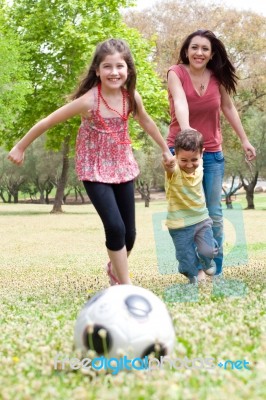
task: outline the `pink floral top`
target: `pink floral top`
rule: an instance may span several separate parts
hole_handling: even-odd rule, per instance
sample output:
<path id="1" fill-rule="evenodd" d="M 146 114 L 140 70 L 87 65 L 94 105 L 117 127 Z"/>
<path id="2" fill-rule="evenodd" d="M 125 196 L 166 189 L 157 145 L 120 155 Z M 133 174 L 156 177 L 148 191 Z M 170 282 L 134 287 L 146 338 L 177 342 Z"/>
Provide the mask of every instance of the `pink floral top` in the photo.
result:
<path id="1" fill-rule="evenodd" d="M 108 183 L 120 183 L 132 180 L 139 174 L 139 168 L 133 154 L 130 142 L 126 144 L 120 142 L 129 139 L 128 132 L 128 123 L 124 121 L 119 117 L 99 118 L 98 113 L 98 99 L 97 88 L 95 88 L 95 96 L 94 107 L 89 118 L 82 118 L 82 122 L 78 132 L 76 143 L 76 170 L 79 181 L 88 181 Z"/>

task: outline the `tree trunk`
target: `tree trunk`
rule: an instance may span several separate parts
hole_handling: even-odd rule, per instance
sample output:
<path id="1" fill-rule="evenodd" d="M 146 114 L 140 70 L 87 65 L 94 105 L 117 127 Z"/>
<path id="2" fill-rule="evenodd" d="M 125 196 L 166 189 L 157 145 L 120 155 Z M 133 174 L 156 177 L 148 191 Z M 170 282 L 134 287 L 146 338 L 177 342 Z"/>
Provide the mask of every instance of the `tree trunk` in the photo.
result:
<path id="1" fill-rule="evenodd" d="M 63 145 L 63 157 L 62 170 L 57 187 L 54 204 L 51 213 L 61 213 L 63 212 L 62 207 L 64 194 L 64 190 L 66 185 L 69 166 L 69 144 L 70 138 L 69 136 L 65 138 Z"/>
<path id="2" fill-rule="evenodd" d="M 70 188 L 67 192 L 67 194 L 66 192 L 63 196 L 63 204 L 66 204 L 67 197 L 68 197 L 71 191 L 71 190 Z"/>
<path id="3" fill-rule="evenodd" d="M 232 200 L 231 195 L 226 195 L 225 197 L 226 205 L 227 209 L 233 209 Z"/>
<path id="4" fill-rule="evenodd" d="M 45 200 L 44 191 L 42 188 L 40 191 L 40 200 L 39 198 L 40 204 L 45 204 Z"/>
<path id="5" fill-rule="evenodd" d="M 0 190 L 0 198 L 2 199 L 3 203 L 7 203 L 7 200 L 5 199 L 4 192 L 3 190 Z"/>
<path id="6" fill-rule="evenodd" d="M 247 208 L 245 209 L 255 209 L 254 202 L 254 190 L 253 188 L 250 190 L 246 190 L 246 196 L 247 204 Z"/>
<path id="7" fill-rule="evenodd" d="M 81 203 L 83 204 L 85 203 L 85 199 L 82 193 L 81 189 L 75 188 L 76 201 L 78 199 L 78 195 L 79 195 L 81 199 Z"/>
<path id="8" fill-rule="evenodd" d="M 244 188 L 246 192 L 246 195 L 247 205 L 246 209 L 255 209 L 254 202 L 254 190 L 257 183 L 258 176 L 259 172 L 257 170 L 255 174 L 249 183 L 245 183 L 244 178 L 242 174 L 240 174 L 240 178 L 242 182 Z"/>
<path id="9" fill-rule="evenodd" d="M 48 182 L 44 190 L 45 190 L 45 202 L 46 204 L 50 204 L 49 197 L 49 195 L 53 189 L 54 185 L 50 182 Z"/>
<path id="10" fill-rule="evenodd" d="M 81 203 L 84 204 L 85 203 L 85 199 L 81 191 L 80 190 L 79 195 L 81 199 Z"/>
<path id="11" fill-rule="evenodd" d="M 236 176 L 234 174 L 232 177 L 231 186 L 229 190 L 227 192 L 223 186 L 222 189 L 225 195 L 225 200 L 227 209 L 233 209 L 232 199 L 232 195 L 234 195 L 243 185 L 242 181 L 241 183 L 239 183 L 234 189 L 234 184 Z"/>
<path id="12" fill-rule="evenodd" d="M 141 194 L 141 198 L 144 199 L 145 203 L 145 207 L 149 207 L 150 197 L 150 192 L 149 185 L 144 181 L 140 181 L 140 179 L 137 183 L 137 191 Z"/>
<path id="13" fill-rule="evenodd" d="M 18 191 L 13 193 L 14 203 L 17 204 L 18 202 Z"/>
<path id="14" fill-rule="evenodd" d="M 145 198 L 145 207 L 149 207 L 150 198 L 149 195 L 146 195 Z"/>

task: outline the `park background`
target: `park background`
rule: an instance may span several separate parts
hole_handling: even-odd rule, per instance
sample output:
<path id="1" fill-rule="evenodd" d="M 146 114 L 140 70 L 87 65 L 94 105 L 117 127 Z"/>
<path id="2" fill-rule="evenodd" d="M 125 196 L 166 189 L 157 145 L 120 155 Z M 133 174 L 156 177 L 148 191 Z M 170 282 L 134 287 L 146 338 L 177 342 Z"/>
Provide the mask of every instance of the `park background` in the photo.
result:
<path id="1" fill-rule="evenodd" d="M 134 1 L 104 0 L 47 1 L 20 0 L 12 2 L 1 0 L 0 23 L 0 89 L 0 195 L 1 233 L 0 289 L 1 359 L 3 366 L 0 375 L 0 399 L 125 399 L 226 399 L 265 399 L 264 373 L 265 369 L 265 218 L 266 200 L 264 183 L 266 174 L 265 139 L 265 15 L 226 7 L 223 2 L 175 1 L 159 1 L 144 9 L 128 8 Z M 192 31 L 203 27 L 213 30 L 224 42 L 240 78 L 235 102 L 248 135 L 258 154 L 256 161 L 246 165 L 238 140 L 223 119 L 224 149 L 226 160 L 226 177 L 224 187 L 224 204 L 228 218 L 225 241 L 229 253 L 236 245 L 237 224 L 230 222 L 230 211 L 235 212 L 245 234 L 239 246 L 245 256 L 225 267 L 225 278 L 229 283 L 221 293 L 215 293 L 211 280 L 200 288 L 196 301 L 166 298 L 165 293 L 170 286 L 181 287 L 185 282 L 179 274 L 161 272 L 158 264 L 154 217 L 165 212 L 166 204 L 163 191 L 164 176 L 160 163 L 160 152 L 133 121 L 130 125 L 135 154 L 141 168 L 141 174 L 136 183 L 137 225 L 137 242 L 129 262 L 133 282 L 151 290 L 166 301 L 174 322 L 177 340 L 173 357 L 212 357 L 218 361 L 226 359 L 250 361 L 251 371 L 218 369 L 214 371 L 162 370 L 147 374 L 142 372 L 98 375 L 53 370 L 53 358 L 57 352 L 71 355 L 73 330 L 77 313 L 87 298 L 109 285 L 102 266 L 106 263 L 101 224 L 75 176 L 73 163 L 74 146 L 79 120 L 74 119 L 51 130 L 28 149 L 24 167 L 18 168 L 6 160 L 7 152 L 32 124 L 64 103 L 66 97 L 76 86 L 78 77 L 87 66 L 97 43 L 109 37 L 122 37 L 128 41 L 135 59 L 138 73 L 138 88 L 147 109 L 165 136 L 169 119 L 166 86 L 166 70 L 175 62 L 182 39 Z"/>

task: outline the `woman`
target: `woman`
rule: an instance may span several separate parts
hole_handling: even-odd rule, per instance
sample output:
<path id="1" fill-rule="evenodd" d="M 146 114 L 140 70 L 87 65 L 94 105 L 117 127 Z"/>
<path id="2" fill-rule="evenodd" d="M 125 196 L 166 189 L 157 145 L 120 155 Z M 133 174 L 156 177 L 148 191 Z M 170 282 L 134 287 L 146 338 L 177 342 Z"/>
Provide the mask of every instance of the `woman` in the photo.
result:
<path id="1" fill-rule="evenodd" d="M 199 131 L 203 134 L 204 142 L 203 166 L 204 172 L 203 185 L 209 214 L 213 221 L 213 234 L 219 246 L 219 252 L 215 260 L 217 269 L 216 274 L 220 276 L 222 272 L 223 252 L 222 248 L 223 236 L 223 219 L 221 203 L 222 184 L 224 173 L 224 159 L 222 149 L 222 135 L 220 123 L 220 112 L 221 110 L 239 138 L 248 160 L 253 160 L 256 156 L 255 149 L 250 143 L 246 135 L 237 111 L 231 99 L 230 95 L 236 92 L 236 84 L 237 78 L 234 67 L 230 61 L 223 43 L 210 30 L 199 30 L 190 34 L 184 41 L 181 48 L 177 64 L 170 67 L 168 74 L 168 86 L 171 120 L 167 140 L 168 146 L 174 155 L 174 143 L 176 135 L 182 130 L 191 128 Z M 199 270 L 199 280 L 203 279 L 204 273 Z"/>

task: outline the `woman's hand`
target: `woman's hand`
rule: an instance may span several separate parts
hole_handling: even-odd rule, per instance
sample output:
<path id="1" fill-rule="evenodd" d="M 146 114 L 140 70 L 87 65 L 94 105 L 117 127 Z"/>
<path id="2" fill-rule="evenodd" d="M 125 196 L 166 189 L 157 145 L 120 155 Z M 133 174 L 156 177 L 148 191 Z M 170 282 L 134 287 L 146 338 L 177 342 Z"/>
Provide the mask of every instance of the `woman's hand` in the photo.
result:
<path id="1" fill-rule="evenodd" d="M 251 161 L 256 158 L 256 151 L 254 147 L 252 146 L 248 140 L 246 140 L 242 142 L 242 146 L 245 152 L 247 160 L 250 161 Z"/>

